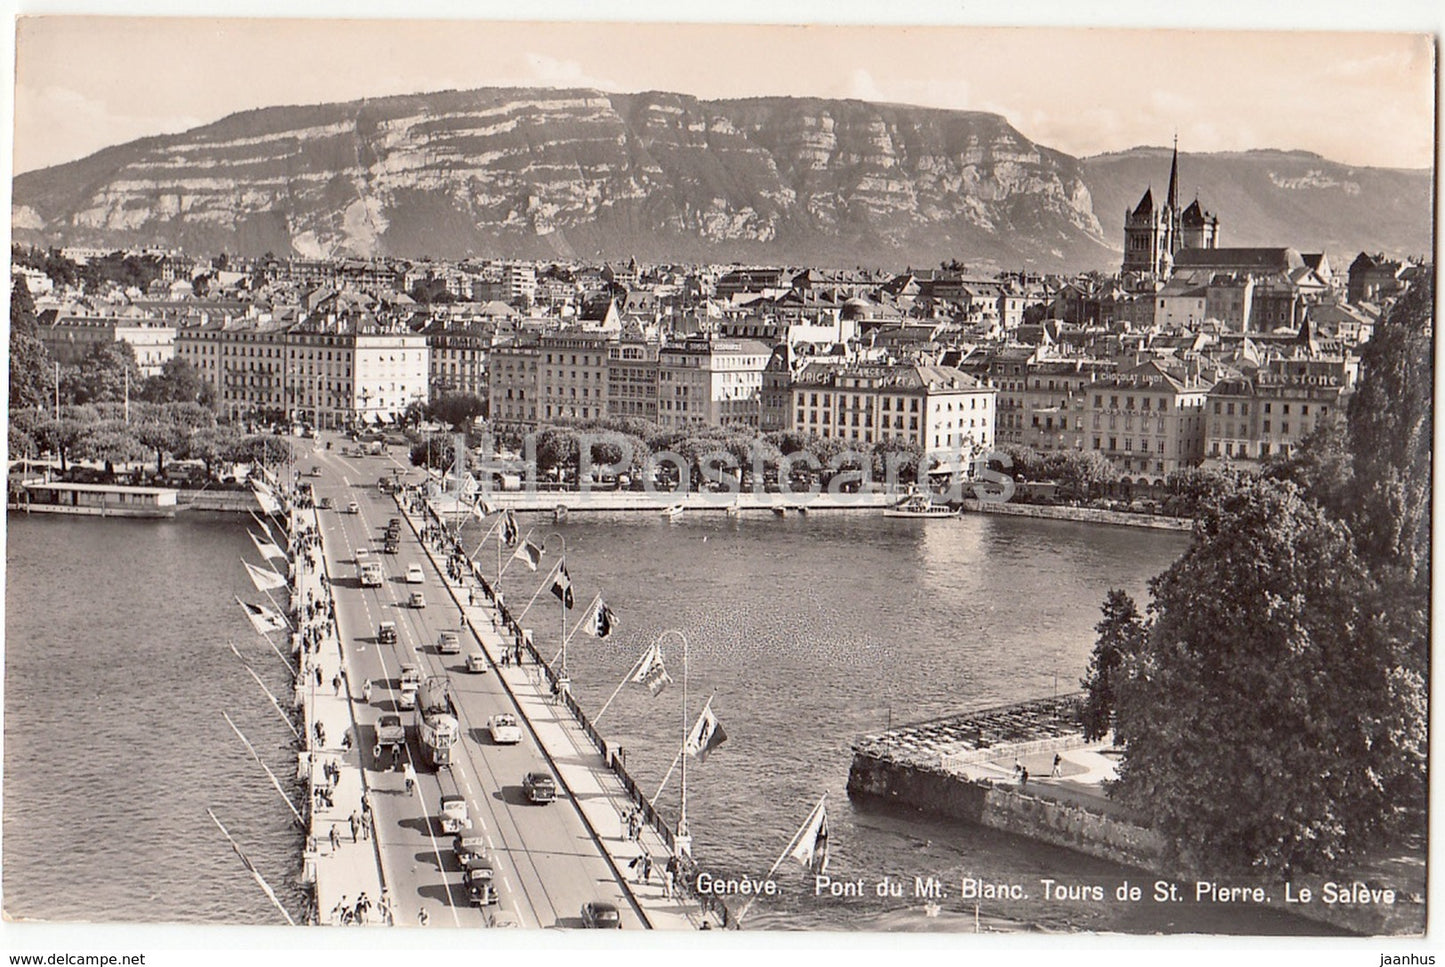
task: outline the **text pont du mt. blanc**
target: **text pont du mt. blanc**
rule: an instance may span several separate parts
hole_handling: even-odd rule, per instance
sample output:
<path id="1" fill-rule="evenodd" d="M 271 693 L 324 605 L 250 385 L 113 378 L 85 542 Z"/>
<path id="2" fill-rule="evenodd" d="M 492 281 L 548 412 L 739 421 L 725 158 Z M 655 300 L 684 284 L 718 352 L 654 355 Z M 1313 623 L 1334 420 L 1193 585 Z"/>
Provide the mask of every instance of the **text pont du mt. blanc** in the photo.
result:
<path id="1" fill-rule="evenodd" d="M 984 900 L 1042 900 L 1055 902 L 1258 903 L 1353 905 L 1388 905 L 1397 902 L 1394 889 L 1380 888 L 1358 881 L 1343 883 L 1328 881 L 1312 888 L 1283 882 L 1276 890 L 1257 885 L 1240 886 L 1201 880 L 1186 885 L 1162 879 L 1142 885 L 1125 880 L 1112 884 L 1066 882 L 1043 877 L 1032 883 L 986 881 L 964 876 L 955 891 L 953 883 L 934 876 L 908 878 L 885 876 L 874 881 L 863 878 L 838 879 L 827 875 L 814 876 L 814 896 L 844 899 L 872 897 L 897 898 Z"/>

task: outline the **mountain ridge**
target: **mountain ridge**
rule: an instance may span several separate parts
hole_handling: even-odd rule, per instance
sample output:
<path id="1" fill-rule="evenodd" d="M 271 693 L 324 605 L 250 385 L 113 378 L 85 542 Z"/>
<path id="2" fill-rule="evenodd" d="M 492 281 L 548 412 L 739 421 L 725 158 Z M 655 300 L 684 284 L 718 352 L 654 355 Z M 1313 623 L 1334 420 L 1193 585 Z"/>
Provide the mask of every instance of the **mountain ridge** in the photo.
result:
<path id="1" fill-rule="evenodd" d="M 479 88 L 305 105 L 275 105 L 240 111 L 178 134 L 149 136 L 14 178 L 12 222 L 18 241 L 119 247 L 150 244 L 207 252 L 422 256 L 637 257 L 657 261 L 748 261 L 851 265 L 927 265 L 956 256 L 972 264 L 1045 269 L 1118 268 L 1123 210 L 1168 169 L 1152 172 L 1160 150 L 1147 146 L 1080 159 L 1029 140 L 999 114 L 838 99 L 777 95 L 711 101 L 666 91 L 619 93 L 587 88 Z M 1220 215 L 1226 244 L 1289 244 L 1308 250 L 1353 246 L 1391 251 L 1429 250 L 1429 172 L 1343 166 L 1308 152 L 1256 151 L 1180 156 L 1183 184 L 1204 184 L 1206 205 Z"/>

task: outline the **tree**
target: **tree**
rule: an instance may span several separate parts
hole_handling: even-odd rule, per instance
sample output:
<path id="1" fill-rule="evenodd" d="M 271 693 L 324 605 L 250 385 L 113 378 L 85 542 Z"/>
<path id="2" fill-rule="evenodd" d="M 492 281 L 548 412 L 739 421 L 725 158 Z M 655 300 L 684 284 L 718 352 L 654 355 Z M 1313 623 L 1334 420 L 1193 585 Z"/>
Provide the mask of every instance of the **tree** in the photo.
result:
<path id="1" fill-rule="evenodd" d="M 40 338 L 32 299 L 25 278 L 17 277 L 13 282 L 10 309 L 10 333 L 9 338 L 10 366 L 9 404 L 12 411 L 20 408 L 41 406 L 49 399 L 51 391 L 49 354 Z"/>
<path id="2" fill-rule="evenodd" d="M 1057 481 L 1062 497 L 1086 501 L 1102 490 L 1104 486 L 1118 479 L 1119 474 L 1116 466 L 1098 451 L 1066 451 L 1049 455 L 1045 460 L 1046 476 Z"/>
<path id="3" fill-rule="evenodd" d="M 82 359 L 79 365 L 62 372 L 61 393 L 65 401 L 81 405 L 100 402 L 119 402 L 125 398 L 127 383 L 132 398 L 139 399 L 143 382 L 132 346 L 126 341 L 98 343 Z"/>
<path id="4" fill-rule="evenodd" d="M 1403 294 L 1361 352 L 1361 382 L 1348 407 L 1348 427 L 1357 501 L 1352 523 L 1362 554 L 1376 566 L 1401 568 L 1420 594 L 1428 595 L 1430 543 L 1431 451 L 1433 432 L 1433 281 L 1427 276 Z"/>
<path id="5" fill-rule="evenodd" d="M 410 449 L 410 461 L 412 465 L 444 471 L 451 467 L 453 458 L 452 437 L 447 434 L 431 434 L 423 439 L 414 441 Z"/>
<path id="6" fill-rule="evenodd" d="M 1412 639 L 1421 632 L 1413 616 L 1396 614 L 1356 552 L 1347 527 L 1331 519 L 1293 485 L 1260 478 L 1209 501 L 1198 518 L 1193 544 L 1171 568 L 1151 582 L 1153 626 L 1139 649 L 1126 657 L 1115 687 L 1115 737 L 1127 750 L 1112 792 L 1180 846 L 1181 863 L 1196 870 L 1286 874 L 1295 870 L 1329 870 L 1400 832 L 1425 800 L 1426 694 L 1424 669 Z"/>
<path id="7" fill-rule="evenodd" d="M 484 416 L 487 411 L 487 402 L 474 393 L 458 392 L 448 392 L 425 406 L 425 415 L 429 419 L 444 423 L 458 431 L 468 429 L 477 417 Z"/>
<path id="8" fill-rule="evenodd" d="M 48 417 L 37 426 L 37 440 L 43 448 L 60 459 L 62 473 L 69 471 L 69 459 L 76 452 L 81 441 L 87 430 L 94 422 L 94 414 L 85 412 L 85 408 L 71 408 L 71 412 L 62 414 L 59 418 Z"/>
<path id="9" fill-rule="evenodd" d="M 157 417 L 143 421 L 134 425 L 134 437 L 140 444 L 153 452 L 156 460 L 156 475 L 163 474 L 165 456 L 180 451 L 185 447 L 190 435 L 187 429 L 170 420 Z"/>
<path id="10" fill-rule="evenodd" d="M 1111 589 L 1101 609 L 1103 616 L 1095 628 L 1099 635 L 1092 654 L 1086 677 L 1080 683 L 1087 693 L 1081 715 L 1086 741 L 1094 741 L 1105 736 L 1110 731 L 1115 704 L 1115 680 L 1126 656 L 1136 654 L 1142 649 L 1147 633 L 1147 627 L 1131 596 L 1122 589 Z"/>
<path id="11" fill-rule="evenodd" d="M 189 436 L 182 451 L 174 455 L 178 457 L 201 460 L 209 477 L 214 477 L 217 464 L 223 461 L 236 461 L 242 441 L 240 434 L 231 426 L 214 426 L 196 431 Z M 236 462 L 248 462 L 243 460 Z"/>
<path id="12" fill-rule="evenodd" d="M 235 463 L 244 463 L 255 465 L 275 466 L 292 458 L 293 452 L 292 443 L 286 438 L 275 434 L 265 433 L 240 436 L 233 431 L 228 430 L 218 439 L 230 441 L 223 449 L 221 456 Z M 210 429 L 203 429 L 198 433 L 208 433 Z"/>
<path id="13" fill-rule="evenodd" d="M 212 396 L 211 388 L 202 378 L 194 366 L 187 359 L 177 356 L 165 361 L 160 373 L 144 380 L 140 390 L 140 397 L 150 402 L 159 403 L 186 402 L 208 404 Z"/>
<path id="14" fill-rule="evenodd" d="M 80 439 L 77 451 L 85 458 L 102 462 L 107 474 L 114 474 L 115 465 L 141 459 L 146 455 L 145 450 L 128 424 L 120 420 L 104 420 L 90 425 Z"/>

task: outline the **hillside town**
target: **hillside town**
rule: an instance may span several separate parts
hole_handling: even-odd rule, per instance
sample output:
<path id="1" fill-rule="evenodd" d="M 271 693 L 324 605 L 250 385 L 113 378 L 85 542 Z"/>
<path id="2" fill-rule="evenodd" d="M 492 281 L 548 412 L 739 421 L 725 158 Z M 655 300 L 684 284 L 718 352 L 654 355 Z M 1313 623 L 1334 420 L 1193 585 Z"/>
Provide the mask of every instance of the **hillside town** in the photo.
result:
<path id="1" fill-rule="evenodd" d="M 451 393 L 475 396 L 496 432 L 521 434 L 549 426 L 635 418 L 669 431 L 703 426 L 804 434 L 853 446 L 897 443 L 921 451 L 1004 449 L 1102 456 L 1124 494 L 1161 489 L 1170 474 L 1190 468 L 1247 468 L 1293 452 L 1308 435 L 1340 421 L 1360 368 L 1358 351 L 1392 301 L 1432 270 L 1428 264 L 1361 252 L 1341 271 L 1303 239 L 1268 247 L 1224 247 L 1219 217 L 1194 201 L 1180 205 L 1177 149 L 1163 200 L 1148 190 L 1126 217 L 1121 272 L 1063 277 L 1016 271 L 985 276 L 954 260 L 935 268 L 824 270 L 812 267 L 561 262 L 307 259 L 148 251 L 116 253 L 74 248 L 13 250 L 12 274 L 33 296 L 38 336 L 55 368 L 77 365 L 100 347 L 127 344 L 142 378 L 185 363 L 223 420 L 352 430 L 398 423 L 420 406 Z"/>

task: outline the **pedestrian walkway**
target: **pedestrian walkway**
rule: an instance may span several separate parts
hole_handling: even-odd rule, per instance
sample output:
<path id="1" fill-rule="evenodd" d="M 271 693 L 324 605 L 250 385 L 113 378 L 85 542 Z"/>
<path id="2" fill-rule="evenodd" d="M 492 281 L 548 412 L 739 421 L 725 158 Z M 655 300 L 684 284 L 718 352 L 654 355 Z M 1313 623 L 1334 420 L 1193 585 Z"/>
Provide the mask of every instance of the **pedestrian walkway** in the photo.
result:
<path id="1" fill-rule="evenodd" d="M 297 615 L 296 650 L 301 663 L 296 697 L 303 710 L 305 750 L 299 754 L 298 777 L 305 780 L 310 807 L 305 863 L 308 879 L 314 876 L 316 920 L 323 924 L 388 925 L 392 919 L 385 907 L 385 885 L 374 840 L 353 714 L 350 682 L 335 622 L 331 620 L 329 585 L 316 510 L 293 510 L 293 535 L 316 534 L 314 546 L 299 547 L 293 536 L 294 585 L 293 610 Z"/>
<path id="2" fill-rule="evenodd" d="M 628 835 L 623 816 L 634 804 L 622 782 L 566 707 L 554 699 L 548 682 L 539 665 L 501 664 L 506 643 L 499 629 L 499 614 L 464 569 L 459 582 L 447 575 L 448 548 L 422 540 L 423 547 L 440 574 L 444 584 L 491 661 L 494 672 L 500 676 L 552 762 L 564 787 L 570 792 L 599 843 L 627 883 L 627 888 L 654 928 L 677 930 L 719 926 L 695 899 L 685 898 L 685 891 L 676 888 L 671 897 L 665 896 L 664 869 L 670 855 L 670 849 L 652 825 L 643 823 L 636 841 Z M 644 854 L 652 858 L 652 874 L 649 882 L 636 883 L 638 867 L 632 863 Z M 426 520 L 397 499 L 411 526 L 420 535 Z M 470 591 L 476 589 L 475 604 L 468 604 Z"/>

